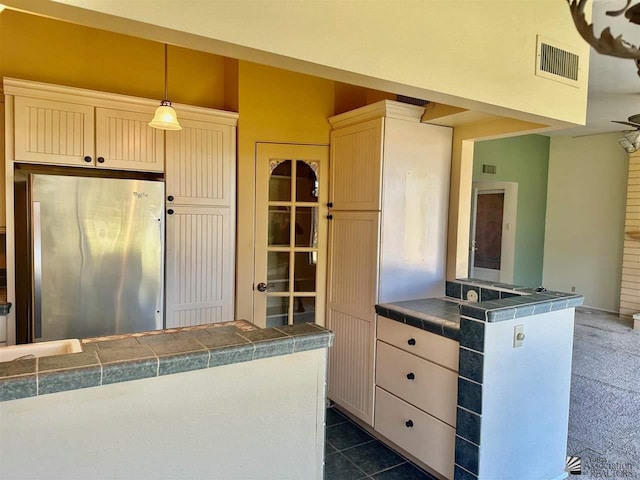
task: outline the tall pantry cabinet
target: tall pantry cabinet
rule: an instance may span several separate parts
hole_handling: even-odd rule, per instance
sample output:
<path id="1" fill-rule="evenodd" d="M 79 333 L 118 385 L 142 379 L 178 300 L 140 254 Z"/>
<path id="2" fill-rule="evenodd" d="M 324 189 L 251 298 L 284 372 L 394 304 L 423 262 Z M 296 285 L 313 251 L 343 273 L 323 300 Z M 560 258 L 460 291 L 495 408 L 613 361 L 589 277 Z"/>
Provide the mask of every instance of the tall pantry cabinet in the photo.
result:
<path id="1" fill-rule="evenodd" d="M 221 322 L 234 318 L 235 219 L 235 160 L 237 113 L 209 110 L 203 114 L 176 109 L 183 130 L 166 132 L 166 303 L 165 313 L 166 328 Z"/>
<path id="2" fill-rule="evenodd" d="M 373 426 L 376 304 L 387 302 L 440 296 L 444 294 L 446 242 L 452 135 L 452 128 L 420 123 L 425 108 L 392 101 L 384 101 L 331 117 L 331 171 L 327 327 L 335 332 L 334 346 L 330 351 L 328 394 L 330 399 L 368 424 Z"/>

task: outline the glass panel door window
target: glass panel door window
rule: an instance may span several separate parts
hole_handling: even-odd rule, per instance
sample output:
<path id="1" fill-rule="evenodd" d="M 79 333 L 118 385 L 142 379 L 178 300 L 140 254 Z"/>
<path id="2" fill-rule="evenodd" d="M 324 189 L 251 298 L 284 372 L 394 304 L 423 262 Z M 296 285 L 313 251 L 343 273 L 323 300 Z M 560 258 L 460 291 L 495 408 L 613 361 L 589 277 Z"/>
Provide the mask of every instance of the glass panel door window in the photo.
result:
<path id="1" fill-rule="evenodd" d="M 324 298 L 326 238 L 326 215 L 327 187 L 322 182 L 326 182 L 326 170 L 328 147 L 264 144 L 265 151 L 279 146 L 281 153 L 291 153 L 291 156 L 267 155 L 261 156 L 259 146 L 258 157 L 256 203 L 256 262 L 254 292 L 254 323 L 268 327 L 311 322 L 324 324 Z M 305 149 L 324 149 L 320 157 Z"/>

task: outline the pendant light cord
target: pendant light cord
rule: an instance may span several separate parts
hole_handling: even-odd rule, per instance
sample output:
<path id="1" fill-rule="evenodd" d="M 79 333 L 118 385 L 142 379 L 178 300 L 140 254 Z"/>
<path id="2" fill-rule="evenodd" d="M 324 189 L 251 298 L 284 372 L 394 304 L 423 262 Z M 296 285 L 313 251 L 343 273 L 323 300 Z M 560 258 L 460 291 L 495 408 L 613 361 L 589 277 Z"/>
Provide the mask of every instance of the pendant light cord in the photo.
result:
<path id="1" fill-rule="evenodd" d="M 166 43 L 164 45 L 164 69 L 165 85 L 164 100 L 168 100 L 168 51 L 168 47 Z"/>

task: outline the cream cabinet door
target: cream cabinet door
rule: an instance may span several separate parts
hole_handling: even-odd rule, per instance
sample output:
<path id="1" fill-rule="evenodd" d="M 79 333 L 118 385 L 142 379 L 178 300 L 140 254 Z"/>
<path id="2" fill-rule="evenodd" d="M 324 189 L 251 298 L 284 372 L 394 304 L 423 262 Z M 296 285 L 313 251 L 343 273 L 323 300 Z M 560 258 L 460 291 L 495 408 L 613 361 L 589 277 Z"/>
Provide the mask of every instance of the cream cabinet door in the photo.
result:
<path id="1" fill-rule="evenodd" d="M 14 103 L 14 138 L 15 162 L 32 162 L 45 164 L 83 166 L 94 166 L 94 110 L 93 106 L 50 100 L 16 96 Z"/>
<path id="2" fill-rule="evenodd" d="M 377 296 L 378 272 L 378 253 L 380 212 L 343 212 L 333 210 L 329 228 L 329 257 L 327 317 L 327 327 L 335 333 L 334 346 L 329 350 L 328 397 L 368 424 L 373 425 L 375 329 L 375 307 Z"/>
<path id="3" fill-rule="evenodd" d="M 96 108 L 95 114 L 96 124 L 96 166 L 100 168 L 141 171 L 164 172 L 164 131 L 149 127 L 148 123 L 152 117 L 153 111 L 147 112 L 138 112 L 101 108 Z"/>
<path id="4" fill-rule="evenodd" d="M 171 206 L 166 209 L 166 328 L 219 322 L 233 320 L 233 311 L 234 261 L 232 240 L 234 236 L 231 230 L 235 228 L 230 209 L 225 207 Z"/>
<path id="5" fill-rule="evenodd" d="M 382 159 L 384 118 L 378 118 L 363 123 L 333 130 L 331 134 L 331 185 L 330 200 L 333 204 L 333 210 L 351 210 L 368 211 L 381 209 L 381 167 Z"/>
<path id="6" fill-rule="evenodd" d="M 167 162 L 166 188 L 167 196 L 172 196 L 174 204 L 221 206 L 229 206 L 235 195 L 234 185 L 235 173 L 235 127 L 227 125 L 181 118 L 180 122 L 183 128 L 181 131 L 170 131 L 166 133 L 167 158 L 171 160 Z"/>

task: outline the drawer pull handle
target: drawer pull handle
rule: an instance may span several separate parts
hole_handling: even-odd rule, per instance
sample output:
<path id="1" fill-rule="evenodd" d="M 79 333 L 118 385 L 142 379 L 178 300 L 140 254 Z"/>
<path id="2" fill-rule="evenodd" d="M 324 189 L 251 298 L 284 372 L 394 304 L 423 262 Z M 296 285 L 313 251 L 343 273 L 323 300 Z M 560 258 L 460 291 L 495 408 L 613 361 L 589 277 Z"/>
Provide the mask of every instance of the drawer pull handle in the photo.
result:
<path id="1" fill-rule="evenodd" d="M 414 380 L 415 378 L 415 377 L 414 373 L 411 372 L 407 374 L 406 377 L 409 380 Z"/>
<path id="2" fill-rule="evenodd" d="M 409 420 L 405 422 L 405 424 L 407 428 L 411 428 L 413 427 L 413 423 L 412 420 Z"/>
<path id="3" fill-rule="evenodd" d="M 412 346 L 416 345 L 416 340 L 414 338 L 410 338 L 407 343 Z"/>

